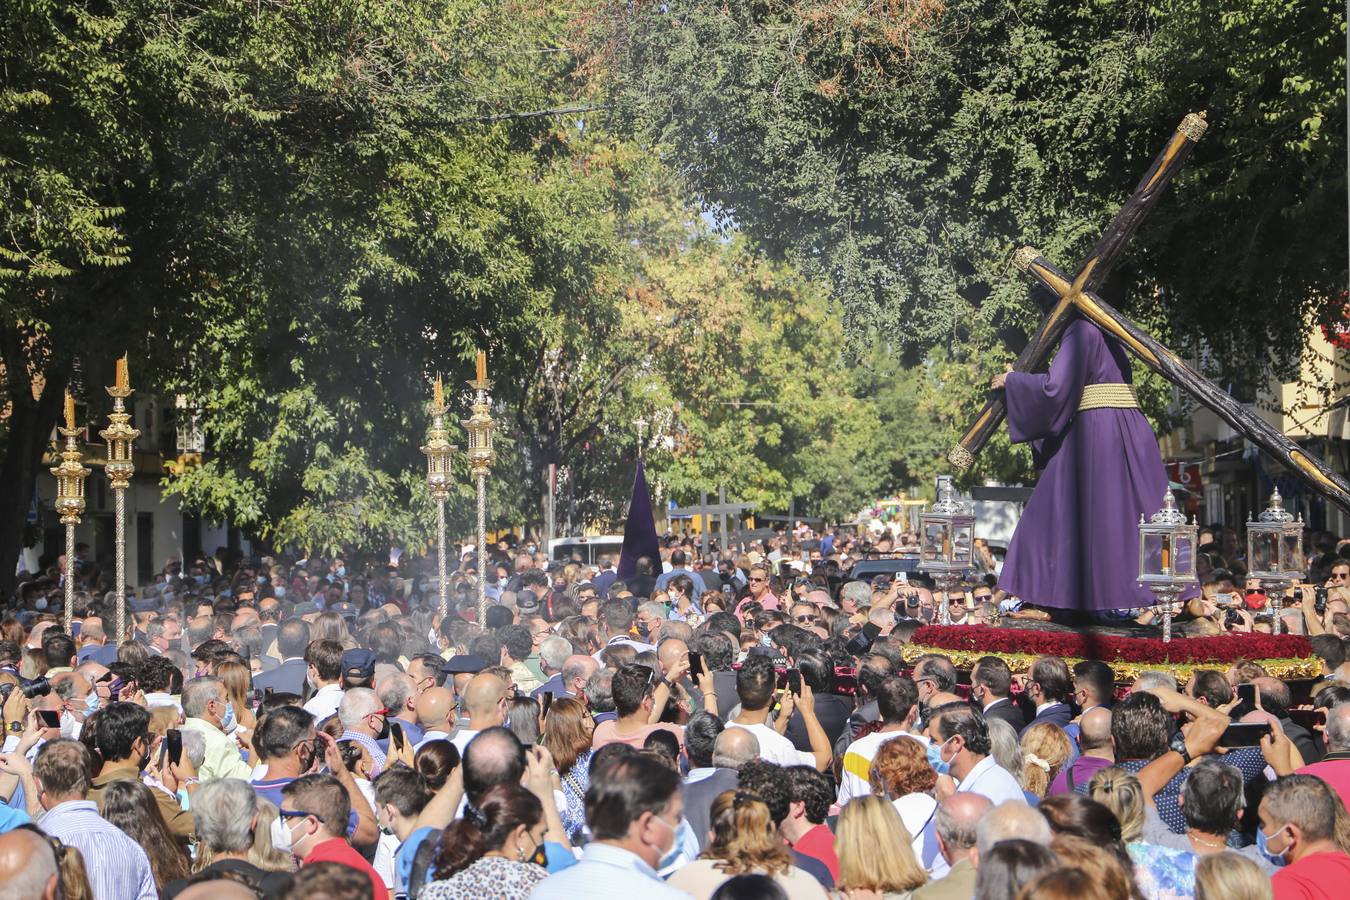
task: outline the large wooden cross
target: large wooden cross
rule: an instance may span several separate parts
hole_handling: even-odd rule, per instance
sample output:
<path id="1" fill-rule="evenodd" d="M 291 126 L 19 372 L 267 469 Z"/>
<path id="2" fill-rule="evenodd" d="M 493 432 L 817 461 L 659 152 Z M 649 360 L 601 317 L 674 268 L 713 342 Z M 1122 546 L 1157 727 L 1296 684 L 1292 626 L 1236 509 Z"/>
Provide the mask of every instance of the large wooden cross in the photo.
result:
<path id="1" fill-rule="evenodd" d="M 1173 176 L 1180 168 L 1207 128 L 1204 113 L 1191 113 L 1186 116 L 1106 229 L 1078 272 L 1075 282 L 1081 290 L 1097 290 L 1113 270 L 1131 236 L 1155 205 Z M 1014 365 L 1015 372 L 1036 372 L 1044 367 L 1070 324 L 1079 315 L 1073 303 L 1061 296 L 1051 307 L 1037 332 L 1023 349 Z M 948 455 L 948 460 L 960 470 L 967 469 L 1006 416 L 1005 400 L 1001 392 L 992 392 L 984 407 Z"/>
<path id="2" fill-rule="evenodd" d="M 1126 241 L 1155 201 L 1160 190 L 1205 130 L 1202 116 L 1188 115 L 1075 277 L 1068 276 L 1034 248 L 1024 247 L 1015 254 L 1014 262 L 1058 298 L 1037 334 L 1020 355 L 1015 370 L 1032 372 L 1044 364 L 1074 317 L 1081 314 L 1119 340 L 1146 365 L 1186 391 L 1226 421 L 1236 431 L 1288 467 L 1318 493 L 1350 512 L 1350 482 L 1211 382 L 1102 299 L 1095 290 L 1118 259 Z M 991 400 L 947 458 L 957 467 L 966 468 L 1007 413 L 1001 396 Z"/>

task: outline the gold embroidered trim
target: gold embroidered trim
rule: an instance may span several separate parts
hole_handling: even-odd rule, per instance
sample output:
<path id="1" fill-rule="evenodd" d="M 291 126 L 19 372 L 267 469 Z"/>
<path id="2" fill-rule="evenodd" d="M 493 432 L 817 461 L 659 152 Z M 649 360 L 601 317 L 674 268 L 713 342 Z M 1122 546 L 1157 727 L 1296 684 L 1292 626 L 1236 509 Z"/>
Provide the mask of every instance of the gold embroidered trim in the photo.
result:
<path id="1" fill-rule="evenodd" d="M 1137 396 L 1131 385 L 1115 383 L 1113 384 L 1092 384 L 1084 387 L 1077 410 L 1082 411 L 1103 408 L 1138 408 Z"/>

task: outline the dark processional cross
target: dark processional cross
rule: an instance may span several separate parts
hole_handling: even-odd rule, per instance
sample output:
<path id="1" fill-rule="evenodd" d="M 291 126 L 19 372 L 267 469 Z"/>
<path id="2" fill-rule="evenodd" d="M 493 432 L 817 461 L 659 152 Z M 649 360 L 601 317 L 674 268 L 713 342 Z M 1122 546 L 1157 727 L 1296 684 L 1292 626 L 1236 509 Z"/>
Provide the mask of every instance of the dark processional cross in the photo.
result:
<path id="1" fill-rule="evenodd" d="M 1074 278 L 1069 276 L 1032 247 L 1018 249 L 1013 262 L 1057 298 L 1047 315 L 1014 364 L 1014 371 L 1035 372 L 1043 369 L 1071 322 L 1080 314 L 1117 339 L 1140 360 L 1225 420 L 1234 430 L 1286 466 L 1320 494 L 1350 512 L 1350 484 L 1344 478 L 1214 384 L 1105 301 L 1096 293 L 1121 257 L 1126 244 L 1207 128 L 1203 113 L 1187 115 L 1105 231 Z M 1000 392 L 992 392 L 985 406 L 947 457 L 959 469 L 967 469 L 1006 416 L 1005 400 Z"/>

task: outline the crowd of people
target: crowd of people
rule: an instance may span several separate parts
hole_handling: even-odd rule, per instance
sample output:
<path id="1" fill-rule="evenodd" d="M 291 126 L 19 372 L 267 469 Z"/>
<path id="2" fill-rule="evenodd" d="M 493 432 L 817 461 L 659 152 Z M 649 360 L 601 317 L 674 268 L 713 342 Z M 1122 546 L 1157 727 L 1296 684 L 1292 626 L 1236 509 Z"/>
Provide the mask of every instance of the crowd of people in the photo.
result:
<path id="1" fill-rule="evenodd" d="M 486 568 L 489 602 L 479 622 L 475 559 L 467 551 L 450 583 L 447 615 L 421 561 L 216 556 L 171 563 L 129 602 L 127 634 L 117 635 L 105 572 L 83 559 L 72 627 L 63 629 L 59 571 L 24 577 L 0 624 L 0 690 L 6 736 L 0 757 L 0 899 L 242 898 L 596 900 L 839 898 L 1141 900 L 1335 897 L 1350 874 L 1350 671 L 1346 600 L 1350 570 L 1333 538 L 1316 562 L 1321 591 L 1294 607 L 1325 670 L 1319 684 L 1287 684 L 1250 662 L 1196 670 L 1181 684 L 1172 671 L 1147 671 L 1126 685 L 1106 662 L 1040 656 L 1023 672 L 993 654 L 963 672 L 943 654 L 916 654 L 907 644 L 944 602 L 958 623 L 1000 616 L 992 559 L 985 578 L 945 595 L 921 579 L 850 579 L 856 560 L 893 549 L 859 537 L 798 531 L 731 553 L 701 556 L 690 541 L 672 537 L 622 579 L 611 561 L 550 560 L 534 546 L 502 541 Z M 1236 594 L 1237 554 L 1208 564 L 1206 585 L 1219 571 Z"/>

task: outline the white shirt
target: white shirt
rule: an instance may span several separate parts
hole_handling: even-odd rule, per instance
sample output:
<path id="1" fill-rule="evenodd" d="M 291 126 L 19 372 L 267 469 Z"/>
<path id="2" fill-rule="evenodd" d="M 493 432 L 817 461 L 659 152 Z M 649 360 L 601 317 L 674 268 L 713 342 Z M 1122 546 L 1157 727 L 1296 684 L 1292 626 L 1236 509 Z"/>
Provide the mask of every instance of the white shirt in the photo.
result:
<path id="1" fill-rule="evenodd" d="M 610 639 L 605 646 L 611 646 L 621 644 L 625 644 L 632 647 L 639 653 L 647 651 L 655 651 L 657 648 L 653 645 L 623 636 L 618 636 Z M 601 661 L 602 650 L 592 655 L 597 662 Z"/>
<path id="2" fill-rule="evenodd" d="M 464 728 L 457 731 L 450 740 L 460 752 L 462 756 L 469 742 L 480 733 L 478 730 L 472 730 Z"/>
<path id="3" fill-rule="evenodd" d="M 316 692 L 303 706 L 305 710 L 315 716 L 315 722 L 316 726 L 329 717 L 336 714 L 344 693 L 339 682 L 320 687 Z"/>
<path id="4" fill-rule="evenodd" d="M 783 766 L 806 765 L 815 768 L 816 762 L 813 754 L 797 750 L 791 741 L 766 724 L 756 724 L 750 725 L 728 722 L 727 727 L 743 728 L 754 734 L 758 740 L 760 751 L 759 758 Z"/>
<path id="5" fill-rule="evenodd" d="M 443 740 L 450 739 L 449 732 L 433 731 L 424 732 L 423 740 L 418 743 L 414 748 L 414 752 L 420 751 L 422 747 L 428 743 L 435 740 Z M 457 746 L 458 749 L 462 749 Z"/>
<path id="6" fill-rule="evenodd" d="M 692 895 L 672 887 L 660 879 L 656 872 L 638 856 L 613 845 L 592 842 L 587 845 L 577 864 L 547 877 L 533 889 L 529 900 L 575 900 L 580 897 L 592 900 L 692 900 Z"/>
<path id="7" fill-rule="evenodd" d="M 998 765 L 992 755 L 986 757 L 976 764 L 958 784 L 957 791 L 977 793 L 988 798 L 994 806 L 1004 802 L 1026 802 L 1026 797 L 1014 776 Z"/>
<path id="8" fill-rule="evenodd" d="M 870 771 L 871 765 L 881 746 L 891 740 L 906 737 L 917 740 L 922 744 L 927 744 L 917 736 L 903 731 L 881 731 L 866 735 L 849 744 L 843 757 L 841 781 L 837 797 L 837 803 L 842 806 L 855 797 L 871 795 Z"/>
<path id="9" fill-rule="evenodd" d="M 912 848 L 916 858 L 929 874 L 931 881 L 944 877 L 951 868 L 939 850 L 936 837 L 936 819 L 937 801 L 929 794 L 915 793 L 894 800 L 893 805 L 900 815 L 907 832 L 913 835 Z"/>

